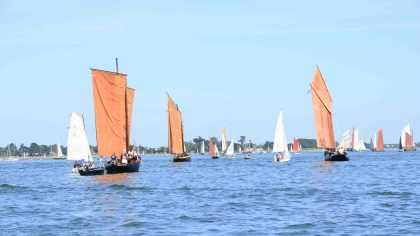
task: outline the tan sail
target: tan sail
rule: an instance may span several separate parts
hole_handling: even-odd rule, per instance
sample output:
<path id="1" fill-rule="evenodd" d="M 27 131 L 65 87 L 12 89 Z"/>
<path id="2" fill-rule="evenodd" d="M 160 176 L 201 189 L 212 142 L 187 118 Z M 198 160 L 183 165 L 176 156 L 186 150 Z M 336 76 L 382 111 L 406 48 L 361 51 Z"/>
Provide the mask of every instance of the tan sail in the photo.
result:
<path id="1" fill-rule="evenodd" d="M 183 127 L 181 113 L 178 109 L 178 107 L 168 95 L 168 139 L 170 152 L 173 154 L 180 154 L 184 153 Z"/>
<path id="2" fill-rule="evenodd" d="M 126 131 L 127 139 L 126 137 L 127 143 L 127 150 L 129 150 L 130 139 L 131 129 L 132 110 L 133 108 L 134 98 L 135 90 L 131 88 L 127 87 L 126 94 L 126 104 L 127 110 L 126 108 L 127 126 Z"/>
<path id="3" fill-rule="evenodd" d="M 134 90 L 127 89 L 127 84 L 126 75 L 112 72 L 94 69 L 92 69 L 92 74 L 93 92 L 94 102 L 97 142 L 99 155 L 110 157 L 114 152 L 118 159 L 123 153 L 127 152 L 129 131 L 131 120 L 131 113 L 134 95 Z"/>
<path id="4" fill-rule="evenodd" d="M 334 138 L 334 134 L 332 120 L 332 100 L 329 92 L 324 80 L 318 67 L 316 67 L 314 78 L 311 84 L 312 103 L 316 129 L 317 147 L 320 148 L 335 148 L 336 146 Z"/>

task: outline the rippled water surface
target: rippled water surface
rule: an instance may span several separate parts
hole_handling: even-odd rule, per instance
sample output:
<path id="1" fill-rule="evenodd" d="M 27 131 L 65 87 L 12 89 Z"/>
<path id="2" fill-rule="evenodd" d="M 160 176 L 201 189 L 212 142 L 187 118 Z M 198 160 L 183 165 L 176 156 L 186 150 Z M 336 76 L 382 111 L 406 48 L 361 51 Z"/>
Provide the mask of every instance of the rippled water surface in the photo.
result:
<path id="1" fill-rule="evenodd" d="M 212 160 L 207 156 L 194 156 L 191 163 L 173 163 L 170 157 L 145 157 L 139 173 L 85 177 L 70 173 L 72 162 L 57 160 L 0 162 L 0 227 L 2 235 L 46 235 L 50 234 L 97 235 L 123 235 L 142 234 L 165 235 L 256 235 L 269 234 L 302 235 L 314 234 L 327 235 L 385 235 L 420 235 L 420 153 L 400 153 L 391 151 L 383 153 L 351 153 L 351 161 L 338 163 L 324 163 L 322 153 L 305 153 L 295 156 L 287 163 L 274 163 L 271 154 L 254 155 L 252 160 L 222 158 L 218 160 Z"/>

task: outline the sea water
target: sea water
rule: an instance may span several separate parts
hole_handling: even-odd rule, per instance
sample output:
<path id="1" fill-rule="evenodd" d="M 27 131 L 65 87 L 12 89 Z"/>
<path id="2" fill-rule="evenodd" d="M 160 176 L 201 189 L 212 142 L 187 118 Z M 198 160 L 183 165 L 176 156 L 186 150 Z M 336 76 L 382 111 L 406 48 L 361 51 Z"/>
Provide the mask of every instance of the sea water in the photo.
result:
<path id="1" fill-rule="evenodd" d="M 173 163 L 171 157 L 145 156 L 138 173 L 86 177 L 71 173 L 73 162 L 60 160 L 0 162 L 0 235 L 143 235 L 259 235 L 272 234 L 297 235 L 420 235 L 420 152 L 403 153 L 388 151 L 381 153 L 350 153 L 350 162 L 323 162 L 323 154 L 318 152 L 294 155 L 288 163 L 274 163 L 272 154 L 254 154 L 252 160 L 246 160 L 240 155 L 233 159 L 223 157 L 214 161 L 208 156 L 193 156 L 191 163 Z"/>

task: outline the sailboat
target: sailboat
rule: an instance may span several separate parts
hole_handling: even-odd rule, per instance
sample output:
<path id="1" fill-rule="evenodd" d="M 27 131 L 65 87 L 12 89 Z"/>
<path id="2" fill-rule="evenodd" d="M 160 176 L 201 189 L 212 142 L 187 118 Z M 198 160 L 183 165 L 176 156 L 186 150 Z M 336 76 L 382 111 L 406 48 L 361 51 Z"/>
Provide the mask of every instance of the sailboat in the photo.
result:
<path id="1" fill-rule="evenodd" d="M 101 167 L 96 167 L 91 164 L 91 166 L 87 163 L 93 163 L 93 160 L 88 142 L 88 141 L 83 120 L 79 115 L 74 112 L 70 113 L 70 124 L 68 132 L 67 147 L 67 160 L 76 161 L 73 171 L 78 173 L 82 175 L 101 175 L 105 173 L 105 168 Z"/>
<path id="2" fill-rule="evenodd" d="M 291 158 L 290 154 L 288 150 L 288 145 L 286 139 L 285 131 L 284 130 L 282 116 L 282 112 L 279 112 L 274 138 L 273 151 L 273 152 L 277 154 L 274 156 L 274 161 L 279 162 L 285 162 L 290 160 Z"/>
<path id="3" fill-rule="evenodd" d="M 351 148 L 351 137 L 350 132 L 351 131 L 347 130 L 343 133 L 342 138 L 342 139 L 338 147 L 342 149 L 346 149 L 347 150 Z"/>
<path id="4" fill-rule="evenodd" d="M 232 140 L 226 152 L 226 155 L 229 157 L 235 157 L 234 150 L 234 140 Z"/>
<path id="5" fill-rule="evenodd" d="M 376 133 L 374 135 L 371 142 L 371 150 L 374 152 L 383 152 L 384 150 L 383 133 L 382 129 L 378 129 L 380 130 Z"/>
<path id="6" fill-rule="evenodd" d="M 367 150 L 365 144 L 363 140 L 359 140 L 359 146 L 358 144 L 359 148 L 359 151 L 362 152 L 366 151 Z"/>
<path id="7" fill-rule="evenodd" d="M 108 174 L 132 172 L 138 172 L 140 167 L 140 159 L 135 150 L 129 152 L 130 144 L 130 134 L 132 113 L 135 90 L 131 88 L 127 87 L 127 75 L 119 73 L 118 68 L 118 61 L 116 58 L 116 72 L 113 72 L 91 68 L 92 76 L 93 91 L 96 131 L 96 135 L 99 157 L 108 158 L 112 159 L 104 164 Z"/>
<path id="8" fill-rule="evenodd" d="M 58 160 L 62 160 L 67 159 L 63 156 L 61 146 L 59 140 L 57 142 L 57 150 L 55 158 L 54 156 L 53 159 Z"/>
<path id="9" fill-rule="evenodd" d="M 226 129 L 224 128 L 222 128 L 222 154 L 224 155 L 226 153 L 227 147 L 227 142 L 226 133 Z"/>
<path id="10" fill-rule="evenodd" d="M 416 146 L 414 142 L 413 133 L 411 129 L 410 128 L 410 124 L 407 124 L 402 130 L 400 139 L 399 144 L 399 151 L 416 151 Z"/>
<path id="11" fill-rule="evenodd" d="M 292 148 L 292 153 L 295 154 L 300 154 L 301 151 L 299 143 L 294 136 Z"/>
<path id="12" fill-rule="evenodd" d="M 204 139 L 201 144 L 200 154 L 204 155 L 205 153 L 205 144 Z"/>
<path id="13" fill-rule="evenodd" d="M 183 132 L 183 128 L 182 115 L 180 111 L 177 106 L 168 94 L 168 137 L 169 149 L 173 157 L 174 162 L 191 162 L 191 155 L 187 154 L 185 149 Z"/>
<path id="14" fill-rule="evenodd" d="M 358 151 L 356 152 L 360 151 L 361 147 L 360 148 L 359 132 L 359 128 L 353 128 L 352 135 L 352 151 Z"/>
<path id="15" fill-rule="evenodd" d="M 312 102 L 316 131 L 317 147 L 325 149 L 324 153 L 325 161 L 348 161 L 347 152 L 345 149 L 340 148 L 336 148 L 336 143 L 335 143 L 333 127 L 332 118 L 332 100 L 326 84 L 317 65 L 315 73 L 314 78 L 310 85 L 311 88 Z"/>
<path id="16" fill-rule="evenodd" d="M 214 145 L 213 140 L 210 136 L 209 141 L 209 155 L 210 155 L 212 159 L 217 159 L 219 158 L 218 153 L 217 147 Z M 216 152 L 217 150 L 217 154 Z"/>

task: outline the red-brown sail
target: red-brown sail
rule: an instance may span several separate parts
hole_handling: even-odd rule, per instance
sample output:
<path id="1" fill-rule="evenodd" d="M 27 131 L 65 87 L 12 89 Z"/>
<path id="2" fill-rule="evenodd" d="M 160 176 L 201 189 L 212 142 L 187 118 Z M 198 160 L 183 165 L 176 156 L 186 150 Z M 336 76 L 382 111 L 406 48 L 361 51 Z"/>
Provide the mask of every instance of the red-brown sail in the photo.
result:
<path id="1" fill-rule="evenodd" d="M 172 154 L 180 154 L 184 153 L 183 128 L 182 125 L 182 121 L 181 112 L 179 111 L 177 106 L 169 96 L 168 97 L 168 135 L 169 149 Z"/>
<path id="2" fill-rule="evenodd" d="M 410 133 L 405 132 L 405 148 L 408 149 L 414 148 L 413 147 L 413 142 L 412 135 L 408 134 Z"/>
<path id="3" fill-rule="evenodd" d="M 383 134 L 383 132 L 381 128 L 378 132 L 377 138 L 378 136 L 377 143 L 377 150 L 382 151 L 384 150 Z"/>
<path id="4" fill-rule="evenodd" d="M 211 156 L 215 156 L 215 150 L 212 138 L 210 136 L 209 141 L 209 155 Z"/>
<path id="5" fill-rule="evenodd" d="M 93 91 L 96 129 L 96 133 L 98 149 L 98 154 L 101 156 L 111 156 L 114 152 L 119 159 L 127 150 L 127 125 L 126 96 L 127 86 L 126 75 L 122 74 L 94 69 L 92 69 L 92 75 Z"/>
<path id="6" fill-rule="evenodd" d="M 126 96 L 126 108 L 127 106 L 126 112 L 127 122 L 126 131 L 127 135 L 126 142 L 127 150 L 129 150 L 130 138 L 131 125 L 132 113 L 134 98 L 135 90 L 127 87 Z"/>
<path id="7" fill-rule="evenodd" d="M 332 121 L 332 100 L 329 92 L 324 80 L 318 67 L 316 67 L 314 78 L 311 84 L 312 103 L 316 129 L 317 147 L 320 148 L 332 148 L 336 147 L 334 136 L 333 126 Z"/>
<path id="8" fill-rule="evenodd" d="M 295 137 L 294 136 L 293 145 L 292 151 L 294 152 L 298 152 L 299 150 L 299 145 Z"/>

